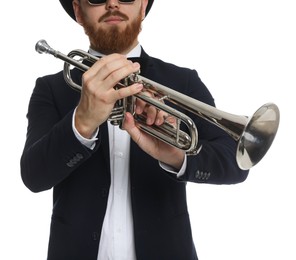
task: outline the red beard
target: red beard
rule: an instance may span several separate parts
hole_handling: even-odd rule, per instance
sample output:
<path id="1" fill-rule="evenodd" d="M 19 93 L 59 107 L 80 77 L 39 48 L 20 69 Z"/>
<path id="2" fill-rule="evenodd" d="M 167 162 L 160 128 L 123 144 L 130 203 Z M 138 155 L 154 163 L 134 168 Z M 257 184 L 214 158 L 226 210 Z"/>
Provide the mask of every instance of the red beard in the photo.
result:
<path id="1" fill-rule="evenodd" d="M 102 28 L 97 29 L 92 25 L 88 23 L 84 18 L 83 20 L 83 26 L 86 34 L 89 36 L 91 48 L 97 51 L 106 55 L 114 53 L 122 53 L 130 48 L 131 46 L 137 38 L 141 30 L 141 17 L 140 12 L 137 19 L 127 26 L 125 30 L 120 31 L 120 29 L 116 26 L 111 27 L 109 30 L 101 29 Z M 121 17 L 126 21 L 129 20 L 127 16 L 118 11 L 113 12 L 109 12 L 100 18 L 99 22 L 104 19 L 101 18 L 109 17 L 112 14 Z"/>

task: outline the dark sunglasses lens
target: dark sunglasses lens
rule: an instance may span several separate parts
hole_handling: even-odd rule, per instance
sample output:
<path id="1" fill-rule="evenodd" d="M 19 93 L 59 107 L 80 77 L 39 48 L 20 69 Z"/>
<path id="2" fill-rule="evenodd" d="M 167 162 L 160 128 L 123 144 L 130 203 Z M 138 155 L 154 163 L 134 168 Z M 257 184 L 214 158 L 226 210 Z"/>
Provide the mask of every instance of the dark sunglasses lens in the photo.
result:
<path id="1" fill-rule="evenodd" d="M 103 4 L 106 3 L 106 0 L 88 0 L 89 3 L 95 5 Z"/>
<path id="2" fill-rule="evenodd" d="M 94 5 L 98 5 L 106 3 L 106 0 L 88 0 L 89 3 Z M 132 3 L 136 0 L 121 0 L 118 2 L 123 3 Z"/>
<path id="3" fill-rule="evenodd" d="M 106 1 L 104 0 L 88 0 L 89 3 L 93 5 L 100 5 L 106 3 Z"/>

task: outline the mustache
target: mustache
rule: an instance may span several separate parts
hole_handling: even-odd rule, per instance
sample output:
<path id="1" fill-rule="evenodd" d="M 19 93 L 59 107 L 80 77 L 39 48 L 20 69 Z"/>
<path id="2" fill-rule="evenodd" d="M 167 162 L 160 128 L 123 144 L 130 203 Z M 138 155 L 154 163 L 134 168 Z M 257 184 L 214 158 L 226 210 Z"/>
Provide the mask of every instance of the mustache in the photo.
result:
<path id="1" fill-rule="evenodd" d="M 119 11 L 115 10 L 117 11 L 109 11 L 103 15 L 99 18 L 99 22 L 101 22 L 110 17 L 111 16 L 116 16 L 121 18 L 125 20 L 128 20 L 129 19 L 127 15 L 124 14 Z"/>

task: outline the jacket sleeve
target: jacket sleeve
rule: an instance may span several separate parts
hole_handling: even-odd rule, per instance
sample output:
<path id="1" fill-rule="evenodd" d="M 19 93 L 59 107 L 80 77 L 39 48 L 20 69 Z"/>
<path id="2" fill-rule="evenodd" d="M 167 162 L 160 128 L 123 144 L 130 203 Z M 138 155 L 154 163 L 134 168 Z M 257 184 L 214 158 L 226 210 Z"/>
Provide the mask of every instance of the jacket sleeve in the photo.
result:
<path id="1" fill-rule="evenodd" d="M 248 177 L 248 171 L 240 169 L 236 161 L 236 156 L 237 144 L 235 140 L 227 134 L 224 130 L 200 117 L 189 113 L 189 117 L 193 118 L 198 130 L 198 146 L 202 148 L 196 156 L 188 156 L 187 161 L 187 165 L 185 173 L 181 178 L 181 180 L 201 183 L 222 184 L 233 184 L 242 182 Z M 200 101 L 215 107 L 214 99 L 199 77 L 196 71 L 192 70 L 189 74 L 190 74 L 187 85 L 186 94 Z"/>
<path id="2" fill-rule="evenodd" d="M 27 135 L 26 141 L 21 160 L 21 175 L 24 183 L 32 192 L 37 192 L 49 189 L 61 182 L 71 174 L 81 164 L 91 156 L 94 151 L 92 151 L 81 144 L 74 135 L 72 128 L 72 118 L 75 106 L 73 108 L 61 109 L 62 106 L 58 105 L 59 100 L 55 96 L 56 94 L 52 87 L 55 83 L 60 85 L 61 82 L 57 81 L 46 80 L 46 78 L 38 78 L 30 100 L 27 116 L 28 120 Z"/>

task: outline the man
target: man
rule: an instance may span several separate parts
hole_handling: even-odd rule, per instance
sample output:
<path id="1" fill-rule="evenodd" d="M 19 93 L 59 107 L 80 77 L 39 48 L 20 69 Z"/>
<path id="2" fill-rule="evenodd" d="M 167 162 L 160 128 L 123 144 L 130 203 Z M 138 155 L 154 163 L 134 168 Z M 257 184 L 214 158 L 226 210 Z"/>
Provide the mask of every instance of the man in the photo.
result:
<path id="1" fill-rule="evenodd" d="M 149 56 L 138 43 L 138 35 L 141 29 L 141 23 L 151 8 L 154 0 L 88 0 L 60 0 L 63 7 L 73 19 L 83 26 L 90 42 L 89 53 L 103 57 L 84 73 L 75 68 L 72 72 L 72 78 L 83 86 L 81 93 L 72 90 L 65 82 L 62 72 L 38 78 L 29 103 L 27 139 L 21 160 L 21 172 L 24 183 L 31 191 L 38 192 L 53 188 L 53 209 L 48 254 L 48 260 L 120 260 L 193 260 L 197 258 L 193 241 L 186 201 L 186 182 L 221 184 L 232 184 L 244 181 L 247 177 L 248 172 L 239 169 L 235 160 L 236 144 L 229 136 L 217 127 L 194 115 L 187 113 L 193 119 L 199 130 L 199 142 L 200 152 L 195 156 L 187 156 L 183 151 L 162 142 L 143 132 L 137 128 L 132 114 L 126 113 L 122 131 L 118 126 L 112 126 L 107 120 L 117 100 L 143 91 L 143 86 L 138 83 L 115 91 L 114 86 L 122 79 L 140 70 L 143 76 L 213 106 L 214 102 L 210 93 L 198 77 L 196 71 L 178 67 Z M 136 102 L 136 114 L 147 113 L 147 125 L 162 125 L 167 115 L 142 101 Z"/>

